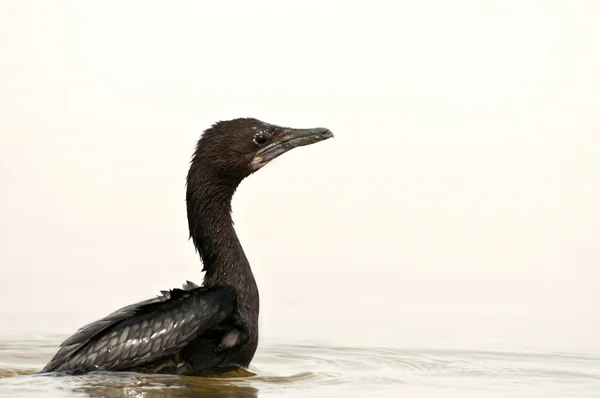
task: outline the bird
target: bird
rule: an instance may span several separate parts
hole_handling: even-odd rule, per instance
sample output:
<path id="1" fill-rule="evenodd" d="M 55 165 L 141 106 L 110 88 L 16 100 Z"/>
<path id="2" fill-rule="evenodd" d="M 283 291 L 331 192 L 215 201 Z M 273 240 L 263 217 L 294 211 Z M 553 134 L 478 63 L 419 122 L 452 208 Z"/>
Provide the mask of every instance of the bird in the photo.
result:
<path id="1" fill-rule="evenodd" d="M 295 148 L 316 143 L 334 137 L 328 128 L 289 128 L 246 117 L 217 122 L 205 130 L 197 142 L 186 179 L 186 202 L 189 233 L 203 265 L 204 278 L 201 286 L 187 280 L 181 288 L 163 291 L 156 297 L 126 306 L 81 328 L 63 342 L 54 356 L 39 373 L 84 374 L 95 371 L 105 371 L 202 376 L 216 376 L 241 369 L 247 369 L 255 354 L 258 344 L 259 292 L 251 267 L 233 226 L 231 202 L 236 189 L 243 180 L 281 155 Z"/>

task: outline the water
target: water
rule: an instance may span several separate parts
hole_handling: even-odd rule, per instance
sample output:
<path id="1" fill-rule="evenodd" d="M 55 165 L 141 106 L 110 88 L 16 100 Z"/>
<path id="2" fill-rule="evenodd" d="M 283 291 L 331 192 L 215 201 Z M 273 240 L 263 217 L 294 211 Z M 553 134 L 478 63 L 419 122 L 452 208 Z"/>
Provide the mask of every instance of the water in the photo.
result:
<path id="1" fill-rule="evenodd" d="M 66 334 L 6 336 L 0 339 L 0 397 L 190 397 L 195 396 L 218 397 L 257 397 L 282 396 L 299 397 L 394 397 L 398 396 L 427 397 L 470 396 L 489 397 L 591 397 L 600 395 L 600 355 L 579 353 L 537 352 L 513 352 L 505 350 L 493 350 L 442 348 L 356 347 L 316 344 L 281 344 L 262 342 L 250 369 L 253 374 L 235 375 L 225 378 L 204 378 L 97 372 L 83 376 L 48 377 L 34 374 L 52 355 Z"/>

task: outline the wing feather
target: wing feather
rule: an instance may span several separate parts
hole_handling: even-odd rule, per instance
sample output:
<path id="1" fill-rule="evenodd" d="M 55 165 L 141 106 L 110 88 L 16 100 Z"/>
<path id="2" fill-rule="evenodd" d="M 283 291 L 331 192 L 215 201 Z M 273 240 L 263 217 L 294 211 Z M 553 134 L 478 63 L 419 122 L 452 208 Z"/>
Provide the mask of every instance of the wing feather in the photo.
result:
<path id="1" fill-rule="evenodd" d="M 124 307 L 97 321 L 85 326 L 64 341 L 54 357 L 41 372 L 89 370 L 90 369 L 119 370 L 142 365 L 175 353 L 196 337 L 221 323 L 231 316 L 235 310 L 236 292 L 234 288 L 227 286 L 200 287 L 188 281 L 181 289 L 174 289 L 157 297 Z"/>

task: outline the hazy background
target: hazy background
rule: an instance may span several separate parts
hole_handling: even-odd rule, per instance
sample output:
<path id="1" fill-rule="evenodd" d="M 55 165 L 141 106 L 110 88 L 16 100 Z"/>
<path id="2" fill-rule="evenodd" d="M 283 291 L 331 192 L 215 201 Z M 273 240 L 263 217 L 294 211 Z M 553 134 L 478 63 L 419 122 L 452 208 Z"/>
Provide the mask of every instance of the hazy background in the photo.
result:
<path id="1" fill-rule="evenodd" d="M 351 345 L 498 346 L 559 350 L 600 351 L 600 135 L 600 3 L 593 1 L 305 1 L 301 2 L 1 1 L 0 6 L 0 324 L 3 333 L 68 332 L 131 302 L 152 296 L 187 279 L 201 282 L 201 267 L 188 236 L 185 208 L 185 175 L 199 133 L 216 121 L 245 115 L 292 127 L 328 126 L 337 138 L 284 155 L 243 183 L 234 199 L 234 220 L 261 289 L 261 331 L 263 341 L 317 341 Z"/>

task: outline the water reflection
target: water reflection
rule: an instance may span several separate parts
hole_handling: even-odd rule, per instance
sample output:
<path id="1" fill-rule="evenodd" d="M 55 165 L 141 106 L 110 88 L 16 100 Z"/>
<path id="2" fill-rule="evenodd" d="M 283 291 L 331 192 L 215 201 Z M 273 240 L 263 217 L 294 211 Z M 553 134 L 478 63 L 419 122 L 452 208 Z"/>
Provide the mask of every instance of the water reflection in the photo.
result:
<path id="1" fill-rule="evenodd" d="M 11 391 L 26 394 L 30 392 L 35 396 L 35 392 L 46 391 L 61 391 L 60 396 L 86 396 L 96 398 L 160 398 L 183 397 L 243 398 L 256 398 L 258 394 L 258 389 L 249 384 L 252 377 L 207 378 L 167 375 L 150 375 L 134 373 L 95 372 L 80 376 L 71 376 L 56 374 L 37 374 L 33 369 L 20 369 L 0 368 L 0 397 L 3 391 Z"/>
<path id="2" fill-rule="evenodd" d="M 173 376 L 167 375 L 147 375 L 132 373 L 122 373 L 96 372 L 82 376 L 58 376 L 52 377 L 45 375 L 34 376 L 35 383 L 47 383 L 55 388 L 65 391 L 70 391 L 78 396 L 83 395 L 93 398 L 157 398 L 190 397 L 239 398 L 257 398 L 258 390 L 244 381 L 234 382 L 224 379 Z"/>
<path id="3" fill-rule="evenodd" d="M 72 388 L 74 393 L 83 393 L 92 398 L 157 398 L 190 397 L 239 398 L 256 398 L 259 390 L 247 384 L 238 384 L 218 379 L 212 379 L 188 377 L 161 377 L 157 378 L 145 376 L 131 377 L 100 377 L 88 378 L 80 387 Z"/>

